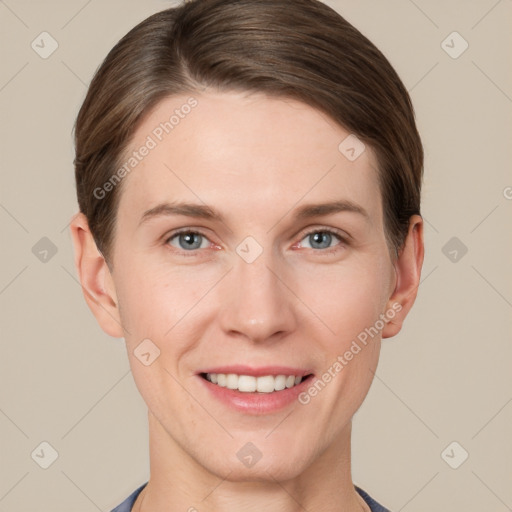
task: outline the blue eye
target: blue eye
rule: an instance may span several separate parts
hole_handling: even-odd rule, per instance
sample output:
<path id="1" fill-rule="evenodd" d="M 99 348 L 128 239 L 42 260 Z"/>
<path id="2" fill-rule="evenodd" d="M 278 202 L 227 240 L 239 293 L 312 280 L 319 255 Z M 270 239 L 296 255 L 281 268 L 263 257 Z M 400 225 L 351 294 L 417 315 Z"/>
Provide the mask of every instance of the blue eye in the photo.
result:
<path id="1" fill-rule="evenodd" d="M 205 236 L 200 233 L 192 231 L 182 231 L 184 232 L 179 232 L 173 235 L 167 239 L 166 243 L 168 243 L 174 247 L 188 251 L 197 249 L 206 248 L 209 246 L 209 240 Z M 171 242 L 176 240 L 179 245 L 177 246 Z"/>
<path id="2" fill-rule="evenodd" d="M 338 251 L 341 247 L 348 244 L 347 240 L 342 235 L 331 229 L 326 229 L 316 228 L 303 236 L 298 245 L 301 248 L 313 249 L 317 252 L 324 253 L 332 253 Z M 188 255 L 192 256 L 197 255 L 200 249 L 207 249 L 214 246 L 207 236 L 200 232 L 188 229 L 184 229 L 170 235 L 165 241 L 165 244 L 172 246 L 177 252 L 184 256 Z"/>
<path id="3" fill-rule="evenodd" d="M 304 247 L 302 240 L 307 240 L 309 244 L 310 244 L 308 248 L 317 249 L 327 249 L 332 247 L 331 244 L 333 241 L 338 240 L 338 242 L 342 242 L 343 240 L 338 234 L 333 231 L 329 230 L 321 230 L 317 229 L 317 230 L 309 232 L 305 236 L 301 241 L 301 247 Z"/>

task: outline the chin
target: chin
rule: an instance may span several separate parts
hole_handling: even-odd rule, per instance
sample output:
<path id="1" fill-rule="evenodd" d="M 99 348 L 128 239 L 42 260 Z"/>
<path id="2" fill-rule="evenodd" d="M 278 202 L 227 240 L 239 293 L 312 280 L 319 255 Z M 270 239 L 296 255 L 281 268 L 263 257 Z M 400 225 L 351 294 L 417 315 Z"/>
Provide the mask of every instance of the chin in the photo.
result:
<path id="1" fill-rule="evenodd" d="M 227 481 L 234 482 L 264 482 L 271 483 L 276 481 L 285 481 L 295 478 L 305 471 L 311 462 L 312 454 L 302 453 L 294 447 L 274 447 L 267 445 L 267 447 L 258 452 L 254 445 L 242 444 L 242 448 L 237 450 L 238 454 L 234 457 L 225 452 L 225 457 L 219 458 L 219 454 L 215 454 L 215 459 L 207 461 L 199 459 L 198 462 L 210 472 Z"/>

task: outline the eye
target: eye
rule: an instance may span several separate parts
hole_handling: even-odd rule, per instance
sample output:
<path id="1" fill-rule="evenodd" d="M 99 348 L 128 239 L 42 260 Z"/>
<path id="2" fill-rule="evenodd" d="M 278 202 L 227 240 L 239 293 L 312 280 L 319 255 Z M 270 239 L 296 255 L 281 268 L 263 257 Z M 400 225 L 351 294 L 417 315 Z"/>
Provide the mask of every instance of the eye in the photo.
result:
<path id="1" fill-rule="evenodd" d="M 174 233 L 169 237 L 167 238 L 166 243 L 174 247 L 188 252 L 193 251 L 197 249 L 202 249 L 207 248 L 212 244 L 206 236 L 199 232 L 187 230 L 189 231 L 183 231 Z"/>
<path id="2" fill-rule="evenodd" d="M 306 234 L 299 244 L 300 247 L 323 250 L 332 248 L 339 244 L 340 246 L 339 242 L 345 242 L 345 239 L 339 234 L 336 231 L 328 229 L 320 229 L 316 229 Z M 338 244 L 332 245 L 332 243 L 338 241 Z M 306 245 L 304 245 L 304 241 L 306 241 Z"/>

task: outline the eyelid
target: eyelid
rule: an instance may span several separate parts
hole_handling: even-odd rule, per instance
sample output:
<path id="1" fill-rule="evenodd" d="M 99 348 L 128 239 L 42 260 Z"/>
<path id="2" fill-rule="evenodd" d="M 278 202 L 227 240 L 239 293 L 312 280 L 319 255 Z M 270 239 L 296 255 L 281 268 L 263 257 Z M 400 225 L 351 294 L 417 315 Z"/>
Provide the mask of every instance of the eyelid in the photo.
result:
<path id="1" fill-rule="evenodd" d="M 164 241 L 167 243 L 169 240 L 182 233 L 193 234 L 198 234 L 203 236 L 209 239 L 209 237 L 203 232 L 200 229 L 196 228 L 189 227 L 185 227 L 183 228 L 179 228 L 175 230 L 173 230 L 167 233 L 163 236 Z"/>
<path id="2" fill-rule="evenodd" d="M 211 237 L 199 228 L 186 227 L 177 229 L 165 234 L 162 238 L 165 245 L 170 245 L 170 240 L 183 233 L 190 234 L 196 234 L 201 236 L 205 238 L 209 241 L 211 245 L 219 246 L 209 238 Z M 183 254 L 186 253 L 190 255 L 201 251 L 195 250 L 190 251 L 182 250 L 173 247 L 173 251 Z"/>
<path id="3" fill-rule="evenodd" d="M 311 228 L 306 228 L 306 231 L 301 232 L 300 236 L 300 240 L 311 234 L 319 232 L 333 234 L 346 243 L 348 243 L 352 238 L 350 234 L 342 230 L 336 228 L 325 226 L 318 225 Z"/>
<path id="4" fill-rule="evenodd" d="M 306 237 L 311 234 L 320 232 L 332 234 L 338 238 L 341 243 L 348 245 L 352 237 L 344 231 L 331 227 L 317 225 L 304 230 L 300 232 L 298 241 L 291 246 L 293 247 L 297 246 Z M 183 227 L 167 233 L 162 237 L 165 245 L 169 245 L 170 240 L 182 233 L 195 234 L 202 236 L 208 240 L 212 244 L 219 248 L 219 244 L 213 242 L 210 238 L 201 228 Z M 172 251 L 182 255 L 184 254 L 190 256 L 203 251 L 205 249 L 195 249 L 190 251 L 182 250 L 173 247 Z M 332 252 L 336 250 L 336 246 L 324 249 L 312 250 L 319 253 Z"/>

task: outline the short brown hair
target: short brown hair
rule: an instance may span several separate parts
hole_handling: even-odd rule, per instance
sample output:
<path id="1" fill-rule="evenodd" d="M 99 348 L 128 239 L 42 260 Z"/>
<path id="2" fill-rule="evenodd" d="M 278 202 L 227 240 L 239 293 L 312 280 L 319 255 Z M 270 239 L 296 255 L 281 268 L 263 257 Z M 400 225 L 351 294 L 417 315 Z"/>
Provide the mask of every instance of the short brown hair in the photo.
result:
<path id="1" fill-rule="evenodd" d="M 195 0 L 154 14 L 129 31 L 112 49 L 94 75 L 74 126 L 76 155 L 74 163 L 79 209 L 87 218 L 98 249 L 109 263 L 115 231 L 116 216 L 122 182 L 99 200 L 93 192 L 107 181 L 121 164 L 124 152 L 142 119 L 164 98 L 177 94 L 190 93 L 209 87 L 223 91 L 240 90 L 296 99 L 319 109 L 374 150 L 377 158 L 386 237 L 389 247 L 398 255 L 408 231 L 409 217 L 420 212 L 420 196 L 423 171 L 423 148 L 415 123 L 413 106 L 407 91 L 391 64 L 371 42 L 334 10 L 317 0 Z"/>

